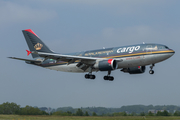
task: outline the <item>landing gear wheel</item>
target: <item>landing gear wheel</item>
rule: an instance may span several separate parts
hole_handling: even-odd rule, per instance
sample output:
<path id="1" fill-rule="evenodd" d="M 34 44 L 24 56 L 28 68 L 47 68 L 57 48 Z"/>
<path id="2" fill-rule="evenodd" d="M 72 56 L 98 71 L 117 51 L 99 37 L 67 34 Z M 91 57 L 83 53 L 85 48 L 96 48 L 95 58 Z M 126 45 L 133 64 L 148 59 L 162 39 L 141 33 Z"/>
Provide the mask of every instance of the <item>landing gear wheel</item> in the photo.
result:
<path id="1" fill-rule="evenodd" d="M 150 74 L 154 74 L 154 71 L 152 70 L 149 71 Z"/>
<path id="2" fill-rule="evenodd" d="M 95 79 L 95 75 L 90 75 L 90 79 Z"/>
<path id="3" fill-rule="evenodd" d="M 152 64 L 150 67 L 151 71 L 150 69 L 149 74 L 154 74 L 154 70 L 152 70 L 155 65 L 156 64 Z"/>
<path id="4" fill-rule="evenodd" d="M 88 79 L 90 78 L 90 75 L 89 74 L 85 74 L 85 78 Z"/>
<path id="5" fill-rule="evenodd" d="M 106 76 L 104 76 L 104 80 L 106 80 L 113 81 L 114 79 L 113 75 L 112 77 L 111 75 L 110 77 L 111 71 L 108 71 L 108 75 Z"/>
<path id="6" fill-rule="evenodd" d="M 115 78 L 111 76 L 110 75 L 108 80 L 111 81 L 115 80 L 113 79 Z"/>
<path id="7" fill-rule="evenodd" d="M 104 76 L 104 80 L 106 80 L 113 81 L 114 79 L 114 77 L 110 76 Z"/>
<path id="8" fill-rule="evenodd" d="M 85 78 L 88 79 L 95 79 L 96 77 L 96 76 L 92 74 L 92 69 L 94 68 L 90 67 L 89 70 L 89 74 L 85 74 Z"/>
<path id="9" fill-rule="evenodd" d="M 95 79 L 97 77 L 94 75 L 85 74 L 85 78 L 88 79 Z"/>
<path id="10" fill-rule="evenodd" d="M 109 77 L 108 76 L 104 76 L 104 80 L 108 80 Z"/>

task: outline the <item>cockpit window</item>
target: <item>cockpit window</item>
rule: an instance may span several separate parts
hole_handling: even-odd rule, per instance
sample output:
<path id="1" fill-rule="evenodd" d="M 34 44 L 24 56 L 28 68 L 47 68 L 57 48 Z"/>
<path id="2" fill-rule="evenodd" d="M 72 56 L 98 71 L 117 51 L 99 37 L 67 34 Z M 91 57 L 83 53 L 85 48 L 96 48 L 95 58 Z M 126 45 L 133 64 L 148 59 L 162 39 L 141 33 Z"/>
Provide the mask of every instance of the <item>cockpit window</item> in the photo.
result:
<path id="1" fill-rule="evenodd" d="M 158 46 L 158 48 L 159 50 L 164 49 L 164 46 Z"/>
<path id="2" fill-rule="evenodd" d="M 170 49 L 166 46 L 158 46 L 159 51 L 160 50 L 163 49 Z"/>
<path id="3" fill-rule="evenodd" d="M 166 49 L 170 49 L 166 46 L 165 47 Z"/>

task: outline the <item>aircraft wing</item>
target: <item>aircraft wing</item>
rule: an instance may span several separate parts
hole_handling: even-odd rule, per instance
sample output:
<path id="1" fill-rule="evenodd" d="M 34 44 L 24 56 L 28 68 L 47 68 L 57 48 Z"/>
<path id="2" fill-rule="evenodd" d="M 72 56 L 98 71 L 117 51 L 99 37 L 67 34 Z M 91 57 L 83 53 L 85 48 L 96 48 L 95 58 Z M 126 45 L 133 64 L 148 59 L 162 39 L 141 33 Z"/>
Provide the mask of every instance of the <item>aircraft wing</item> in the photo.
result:
<path id="1" fill-rule="evenodd" d="M 80 62 L 81 62 L 85 64 L 91 65 L 95 63 L 96 60 L 101 59 L 103 58 L 88 57 L 80 56 L 66 55 L 62 54 L 52 53 L 38 52 L 33 52 L 35 51 L 31 52 L 34 54 L 38 54 L 40 57 L 44 57 L 46 59 L 54 59 L 58 61 L 63 61 L 68 62 L 68 64 L 74 63 L 75 61 L 80 60 Z"/>
<path id="2" fill-rule="evenodd" d="M 7 57 L 9 58 L 19 60 L 32 62 L 39 63 L 43 62 L 42 61 L 34 60 L 26 59 L 13 57 Z"/>

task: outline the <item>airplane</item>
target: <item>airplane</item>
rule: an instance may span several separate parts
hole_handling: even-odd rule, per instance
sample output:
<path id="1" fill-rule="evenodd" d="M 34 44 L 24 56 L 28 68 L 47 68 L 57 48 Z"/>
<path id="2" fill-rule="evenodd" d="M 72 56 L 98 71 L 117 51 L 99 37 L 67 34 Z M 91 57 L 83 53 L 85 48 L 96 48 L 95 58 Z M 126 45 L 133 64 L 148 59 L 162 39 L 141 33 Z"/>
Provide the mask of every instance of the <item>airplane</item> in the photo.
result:
<path id="1" fill-rule="evenodd" d="M 146 68 L 147 65 L 151 65 L 149 73 L 154 75 L 154 71 L 153 68 L 155 64 L 163 61 L 169 58 L 175 54 L 174 50 L 170 49 L 166 46 L 161 44 L 145 44 L 147 43 L 132 45 L 118 47 L 106 48 L 96 50 L 92 50 L 80 52 L 71 53 L 67 54 L 62 54 L 56 53 L 49 48 L 48 47 L 31 29 L 22 30 L 23 33 L 27 43 L 29 50 L 27 50 L 26 49 L 28 57 L 31 53 L 33 59 L 26 59 L 14 57 L 10 57 L 8 58 L 15 59 L 24 61 L 28 64 L 36 65 L 41 67 L 46 68 L 53 70 L 68 72 L 83 73 L 88 72 L 88 74 L 85 74 L 85 78 L 94 80 L 97 77 L 91 73 L 101 71 L 107 71 L 108 74 L 104 76 L 104 80 L 114 81 L 114 77 L 109 75 L 112 73 L 110 72 L 120 68 L 122 72 L 132 74 L 140 74 L 145 72 Z"/>

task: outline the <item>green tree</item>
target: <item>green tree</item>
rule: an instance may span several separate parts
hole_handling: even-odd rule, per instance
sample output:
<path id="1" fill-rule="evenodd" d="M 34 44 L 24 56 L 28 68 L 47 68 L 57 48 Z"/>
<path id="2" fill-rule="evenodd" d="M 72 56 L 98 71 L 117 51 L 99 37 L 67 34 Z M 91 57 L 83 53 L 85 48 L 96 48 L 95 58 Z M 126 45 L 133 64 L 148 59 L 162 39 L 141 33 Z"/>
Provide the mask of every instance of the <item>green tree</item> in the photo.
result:
<path id="1" fill-rule="evenodd" d="M 167 112 L 169 111 L 164 110 L 163 115 L 164 116 L 169 116 L 171 115 Z"/>
<path id="2" fill-rule="evenodd" d="M 96 116 L 98 115 L 94 112 L 93 111 L 92 116 Z"/>
<path id="3" fill-rule="evenodd" d="M 66 112 L 58 111 L 56 112 L 55 112 L 51 115 L 55 115 L 66 116 L 72 116 L 72 112 L 68 111 Z"/>
<path id="4" fill-rule="evenodd" d="M 156 116 L 163 116 L 161 111 L 158 111 L 156 114 Z"/>
<path id="5" fill-rule="evenodd" d="M 129 115 L 131 116 L 135 116 L 138 115 L 134 112 L 133 112 Z"/>
<path id="6" fill-rule="evenodd" d="M 20 109 L 20 110 L 19 114 L 22 115 L 47 115 L 49 114 L 44 111 L 42 111 L 38 108 L 35 108 L 27 105 L 26 107 Z"/>
<path id="7" fill-rule="evenodd" d="M 148 116 L 154 116 L 154 114 L 150 111 L 148 114 Z"/>
<path id="8" fill-rule="evenodd" d="M 17 114 L 20 110 L 20 105 L 16 105 L 18 104 L 12 102 L 12 103 L 7 102 L 0 105 L 0 114 Z"/>
<path id="9" fill-rule="evenodd" d="M 79 109 L 77 110 L 75 115 L 78 116 L 83 116 L 84 114 L 81 109 Z"/>
<path id="10" fill-rule="evenodd" d="M 85 116 L 89 116 L 88 112 L 86 110 L 85 115 Z"/>
<path id="11" fill-rule="evenodd" d="M 62 115 L 62 112 L 60 111 L 55 111 L 57 112 L 53 112 L 52 115 Z"/>
<path id="12" fill-rule="evenodd" d="M 113 116 L 127 116 L 127 113 L 125 112 L 120 112 L 116 113 L 113 113 Z"/>
<path id="13" fill-rule="evenodd" d="M 174 116 L 180 116 L 180 111 L 176 111 L 174 114 Z"/>
<path id="14" fill-rule="evenodd" d="M 123 114 L 123 116 L 127 116 L 127 113 L 126 112 L 122 112 Z"/>
<path id="15" fill-rule="evenodd" d="M 171 115 L 167 112 L 169 111 L 164 110 L 163 112 L 159 111 L 157 112 L 156 116 L 169 116 Z"/>
<path id="16" fill-rule="evenodd" d="M 146 113 L 142 112 L 141 111 L 140 116 L 145 116 L 145 114 Z"/>
<path id="17" fill-rule="evenodd" d="M 68 111 L 67 110 L 67 115 L 70 116 L 72 116 L 72 112 Z"/>

